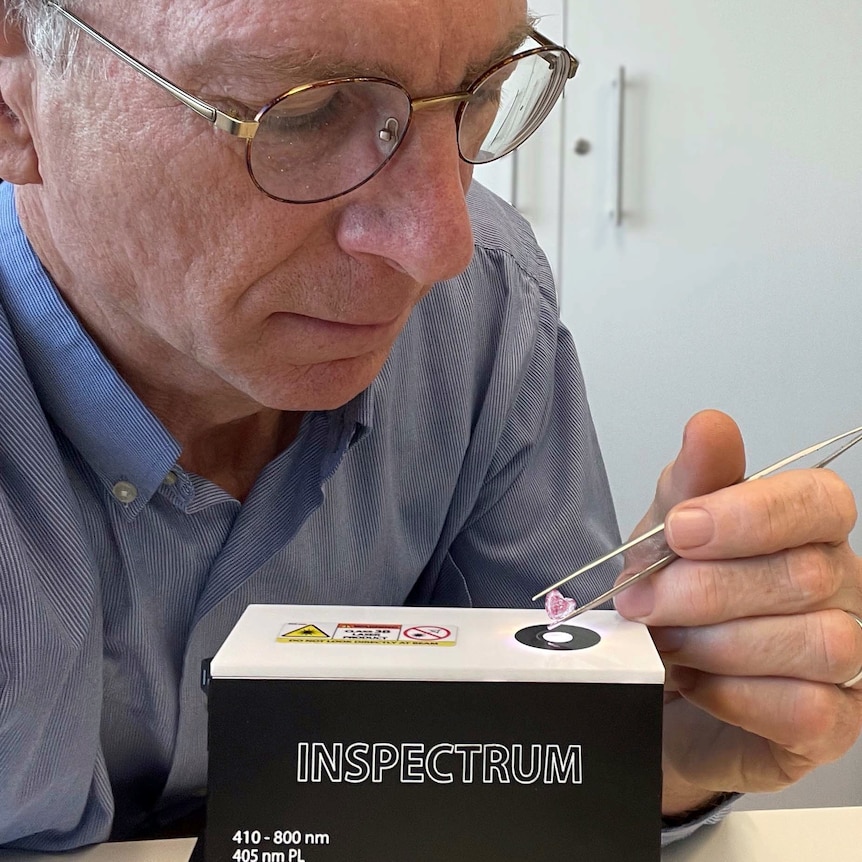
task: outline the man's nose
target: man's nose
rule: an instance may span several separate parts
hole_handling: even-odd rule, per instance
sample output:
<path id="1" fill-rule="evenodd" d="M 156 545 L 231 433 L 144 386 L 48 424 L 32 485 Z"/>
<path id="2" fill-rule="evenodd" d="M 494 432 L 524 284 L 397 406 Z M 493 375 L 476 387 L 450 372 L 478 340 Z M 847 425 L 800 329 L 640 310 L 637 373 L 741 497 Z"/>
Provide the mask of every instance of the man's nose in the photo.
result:
<path id="1" fill-rule="evenodd" d="M 398 151 L 380 173 L 351 196 L 339 219 L 338 243 L 349 255 L 371 255 L 386 259 L 389 264 L 407 273 L 417 282 L 428 284 L 454 277 L 467 267 L 473 255 L 473 236 L 466 204 L 466 193 L 472 177 L 472 167 L 459 158 L 452 107 L 417 113 Z"/>

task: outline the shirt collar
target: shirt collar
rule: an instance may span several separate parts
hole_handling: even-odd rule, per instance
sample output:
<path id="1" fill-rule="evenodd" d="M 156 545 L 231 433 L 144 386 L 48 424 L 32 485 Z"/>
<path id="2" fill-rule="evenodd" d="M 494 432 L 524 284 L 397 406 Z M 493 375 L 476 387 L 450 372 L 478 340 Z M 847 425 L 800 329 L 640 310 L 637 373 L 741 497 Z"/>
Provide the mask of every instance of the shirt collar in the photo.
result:
<path id="1" fill-rule="evenodd" d="M 179 445 L 119 375 L 65 303 L 29 243 L 17 217 L 12 184 L 0 183 L 0 301 L 4 306 L 33 386 L 46 412 L 112 493 L 119 483 L 129 483 L 137 490 L 134 500 L 128 504 L 129 514 L 136 514 L 152 496 L 176 462 L 180 452 Z"/>
<path id="2" fill-rule="evenodd" d="M 0 302 L 4 306 L 32 382 L 47 415 L 58 426 L 112 494 L 121 499 L 132 485 L 136 496 L 125 507 L 130 517 L 139 513 L 175 466 L 182 448 L 142 402 L 105 357 L 61 297 L 24 234 L 15 209 L 13 186 L 0 180 Z M 389 372 L 386 366 L 372 385 L 338 410 L 329 411 L 329 450 L 322 470 L 324 477 L 334 470 L 346 450 L 360 441 L 372 428 L 376 388 L 384 384 Z"/>

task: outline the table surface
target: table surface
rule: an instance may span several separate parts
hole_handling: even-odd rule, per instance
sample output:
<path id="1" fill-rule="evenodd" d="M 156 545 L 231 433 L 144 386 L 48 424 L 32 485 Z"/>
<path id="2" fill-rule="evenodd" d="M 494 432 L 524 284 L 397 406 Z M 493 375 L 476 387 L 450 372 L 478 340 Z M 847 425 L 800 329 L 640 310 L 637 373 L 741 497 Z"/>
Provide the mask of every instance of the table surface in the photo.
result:
<path id="1" fill-rule="evenodd" d="M 787 809 L 732 812 L 718 827 L 701 829 L 689 839 L 665 849 L 661 862 L 768 862 L 862 862 L 862 807 L 812 809 Z"/>
<path id="2" fill-rule="evenodd" d="M 666 848 L 662 855 L 662 862 L 791 862 L 823 862 L 828 859 L 837 862 L 862 862 L 862 807 L 732 812 L 719 826 L 704 828 L 687 840 Z M 128 862 L 188 862 L 195 844 L 194 839 L 116 844 L 107 844 L 61 854 L 35 854 L 0 850 L 0 862 Z"/>

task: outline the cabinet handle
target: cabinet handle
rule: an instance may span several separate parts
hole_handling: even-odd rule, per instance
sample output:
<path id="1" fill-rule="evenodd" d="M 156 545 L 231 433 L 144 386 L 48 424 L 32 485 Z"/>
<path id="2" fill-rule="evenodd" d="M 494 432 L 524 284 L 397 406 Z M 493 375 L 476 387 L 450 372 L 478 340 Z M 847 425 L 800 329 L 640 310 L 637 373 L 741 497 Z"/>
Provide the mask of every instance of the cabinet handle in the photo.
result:
<path id="1" fill-rule="evenodd" d="M 512 165 L 511 180 L 511 204 L 515 209 L 520 211 L 519 188 L 519 152 L 516 148 L 511 154 Z"/>
<path id="2" fill-rule="evenodd" d="M 626 88 L 626 68 L 620 65 L 617 76 L 613 82 L 617 97 L 617 130 L 615 180 L 615 197 L 613 207 L 609 215 L 617 226 L 621 226 L 624 218 L 624 165 L 625 143 L 625 110 Z"/>

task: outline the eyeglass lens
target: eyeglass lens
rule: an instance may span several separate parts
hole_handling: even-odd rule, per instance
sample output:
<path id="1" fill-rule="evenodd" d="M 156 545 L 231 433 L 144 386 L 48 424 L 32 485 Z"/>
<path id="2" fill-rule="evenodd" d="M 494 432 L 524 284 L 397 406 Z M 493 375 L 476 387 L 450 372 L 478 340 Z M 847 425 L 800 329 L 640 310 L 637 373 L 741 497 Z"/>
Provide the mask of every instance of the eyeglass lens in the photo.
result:
<path id="1" fill-rule="evenodd" d="M 412 109 L 408 93 L 395 84 L 379 81 L 348 80 L 330 84 L 314 84 L 278 99 L 258 114 L 258 133 L 248 145 L 247 158 L 250 171 L 262 191 L 281 200 L 298 203 L 320 201 L 339 196 L 366 182 L 386 164 L 402 141 L 411 119 Z M 503 156 L 521 144 L 546 117 L 562 91 L 568 72 L 568 56 L 551 48 L 502 65 L 480 80 L 460 112 L 457 134 L 461 157 L 470 163 L 484 163 Z"/>

